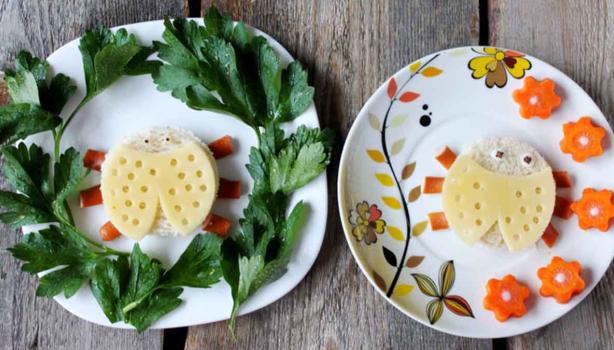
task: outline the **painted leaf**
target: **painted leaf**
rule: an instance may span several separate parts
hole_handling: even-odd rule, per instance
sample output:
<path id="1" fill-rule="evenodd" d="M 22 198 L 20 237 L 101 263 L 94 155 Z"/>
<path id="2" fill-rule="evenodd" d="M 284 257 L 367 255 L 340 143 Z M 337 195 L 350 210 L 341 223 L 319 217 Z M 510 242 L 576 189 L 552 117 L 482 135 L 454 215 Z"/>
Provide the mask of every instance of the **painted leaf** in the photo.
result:
<path id="1" fill-rule="evenodd" d="M 419 185 L 415 187 L 409 192 L 408 199 L 409 202 L 414 202 L 419 199 L 419 198 L 421 194 L 421 189 L 420 185 Z"/>
<path id="2" fill-rule="evenodd" d="M 428 223 L 428 221 L 421 221 L 423 222 L 416 223 L 412 228 L 412 234 L 414 237 L 418 237 L 419 236 L 426 230 Z"/>
<path id="3" fill-rule="evenodd" d="M 399 200 L 394 197 L 387 196 L 383 196 L 385 197 L 382 197 L 383 202 L 389 207 L 397 210 L 401 208 L 401 204 L 399 201 Z"/>
<path id="4" fill-rule="evenodd" d="M 425 69 L 421 71 L 421 74 L 426 77 L 434 77 L 442 73 L 443 71 L 440 69 L 436 67 L 430 66 L 431 67 L 426 67 Z"/>
<path id="5" fill-rule="evenodd" d="M 383 291 L 386 291 L 387 288 L 385 280 L 378 274 L 376 274 L 378 273 L 374 271 L 372 272 L 374 281 L 378 288 Z"/>
<path id="6" fill-rule="evenodd" d="M 443 312 L 443 303 L 442 301 L 438 299 L 434 299 L 427 304 L 426 309 L 427 316 L 431 325 L 435 324 L 440 318 Z"/>
<path id="7" fill-rule="evenodd" d="M 413 101 L 419 97 L 420 95 L 417 93 L 409 91 L 405 92 L 399 97 L 399 99 L 402 102 L 409 102 Z"/>
<path id="8" fill-rule="evenodd" d="M 381 184 L 385 186 L 389 186 L 389 187 L 394 185 L 394 181 L 392 177 L 384 173 L 376 173 L 375 175 L 377 179 Z"/>
<path id="9" fill-rule="evenodd" d="M 390 236 L 394 239 L 399 241 L 403 241 L 404 240 L 404 236 L 402 232 L 399 228 L 392 226 L 387 226 L 387 229 Z"/>
<path id="10" fill-rule="evenodd" d="M 455 279 L 455 269 L 453 261 L 450 260 L 442 265 L 439 272 L 439 277 L 440 295 L 445 296 L 449 293 L 454 283 Z"/>
<path id="11" fill-rule="evenodd" d="M 411 177 L 415 170 L 416 164 L 417 163 L 413 162 L 411 163 L 406 165 L 402 170 L 402 174 L 401 176 L 403 180 L 407 179 L 407 178 Z"/>
<path id="12" fill-rule="evenodd" d="M 411 275 L 415 280 L 417 284 L 420 291 L 424 294 L 428 296 L 435 297 L 439 297 L 435 283 L 431 278 L 423 274 L 415 273 Z"/>
<path id="13" fill-rule="evenodd" d="M 446 296 L 443 300 L 446 308 L 455 314 L 461 316 L 470 317 L 475 318 L 469 303 L 463 298 L 459 296 L 455 295 Z"/>
<path id="14" fill-rule="evenodd" d="M 390 250 L 384 246 L 382 246 L 384 256 L 386 260 L 391 266 L 396 267 L 397 265 L 397 259 L 395 254 Z"/>
<path id="15" fill-rule="evenodd" d="M 410 256 L 406 261 L 406 262 L 405 266 L 409 268 L 414 268 L 420 265 L 425 258 L 424 256 Z"/>
<path id="16" fill-rule="evenodd" d="M 393 143 L 391 149 L 391 154 L 394 155 L 398 154 L 403 148 L 405 144 L 405 138 L 401 138 Z"/>
<path id="17" fill-rule="evenodd" d="M 376 130 L 379 131 L 381 127 L 380 121 L 379 121 L 378 117 L 373 114 L 369 112 L 368 115 L 368 120 L 371 127 Z"/>
<path id="18" fill-rule="evenodd" d="M 367 153 L 372 160 L 378 163 L 382 163 L 385 162 L 385 157 L 381 151 L 373 149 L 369 149 L 368 148 Z"/>
<path id="19" fill-rule="evenodd" d="M 392 118 L 390 123 L 389 126 L 393 128 L 400 126 L 408 119 L 407 115 L 397 115 Z"/>
<path id="20" fill-rule="evenodd" d="M 393 78 L 391 78 L 388 84 L 387 89 L 387 93 L 389 97 L 389 98 L 393 98 L 395 95 L 397 91 L 397 84 L 395 79 Z"/>
<path id="21" fill-rule="evenodd" d="M 409 69 L 411 73 L 415 73 L 420 67 L 421 66 L 421 62 L 419 61 L 417 61 L 415 62 L 409 66 Z"/>
<path id="22" fill-rule="evenodd" d="M 393 296 L 400 297 L 407 295 L 412 292 L 415 287 L 411 285 L 405 284 L 400 284 L 396 286 L 393 293 Z"/>

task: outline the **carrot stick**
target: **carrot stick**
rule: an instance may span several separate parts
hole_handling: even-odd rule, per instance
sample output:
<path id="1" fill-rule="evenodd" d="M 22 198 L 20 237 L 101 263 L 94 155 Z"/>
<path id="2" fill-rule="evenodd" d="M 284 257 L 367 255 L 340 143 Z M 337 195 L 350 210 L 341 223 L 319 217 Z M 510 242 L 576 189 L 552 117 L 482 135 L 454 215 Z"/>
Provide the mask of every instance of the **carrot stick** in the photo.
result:
<path id="1" fill-rule="evenodd" d="M 85 154 L 83 158 L 83 163 L 85 167 L 94 170 L 99 171 L 101 170 L 101 166 L 105 159 L 105 152 L 89 149 L 88 149 Z"/>
<path id="2" fill-rule="evenodd" d="M 446 218 L 444 213 L 442 212 L 433 212 L 428 214 L 428 218 L 431 225 L 431 229 L 434 231 L 448 229 L 449 225 Z"/>
<path id="3" fill-rule="evenodd" d="M 449 169 L 454 162 L 456 158 L 456 154 L 447 146 L 435 157 L 439 162 L 445 169 Z"/>
<path id="4" fill-rule="evenodd" d="M 553 171 L 553 175 L 555 182 L 557 188 L 571 188 L 572 185 L 571 180 L 567 172 L 565 171 Z"/>
<path id="5" fill-rule="evenodd" d="M 548 247 L 551 248 L 553 247 L 560 234 L 559 233 L 557 229 L 550 223 L 546 228 L 541 238 Z"/>
<path id="6" fill-rule="evenodd" d="M 100 185 L 98 185 L 93 187 L 80 191 L 80 207 L 83 208 L 103 204 L 102 194 L 100 190 Z"/>
<path id="7" fill-rule="evenodd" d="M 224 238 L 228 233 L 231 226 L 231 222 L 227 219 L 218 215 L 214 214 L 209 214 L 206 219 L 203 225 L 203 229 L 207 231 L 218 235 Z"/>
<path id="8" fill-rule="evenodd" d="M 229 155 L 234 152 L 234 146 L 232 142 L 232 138 L 228 135 L 226 135 L 208 144 L 209 149 L 212 151 L 214 158 L 219 159 Z"/>
<path id="9" fill-rule="evenodd" d="M 224 178 L 220 178 L 220 182 L 218 192 L 218 198 L 227 199 L 236 199 L 240 198 L 241 194 L 241 185 L 240 181 L 230 180 Z"/>
<path id="10" fill-rule="evenodd" d="M 101 237 L 104 241 L 111 241 L 115 239 L 120 236 L 121 236 L 121 234 L 113 224 L 109 221 L 108 221 L 100 228 L 99 233 Z"/>
<path id="11" fill-rule="evenodd" d="M 435 177 L 427 176 L 424 180 L 423 189 L 422 193 L 428 194 L 432 194 L 441 193 L 443 188 L 444 178 L 442 177 Z"/>
<path id="12" fill-rule="evenodd" d="M 566 220 L 570 218 L 573 214 L 573 212 L 570 207 L 572 203 L 571 201 L 565 198 L 558 196 L 556 196 L 555 200 L 555 204 L 553 214 L 554 215 L 558 217 Z"/>

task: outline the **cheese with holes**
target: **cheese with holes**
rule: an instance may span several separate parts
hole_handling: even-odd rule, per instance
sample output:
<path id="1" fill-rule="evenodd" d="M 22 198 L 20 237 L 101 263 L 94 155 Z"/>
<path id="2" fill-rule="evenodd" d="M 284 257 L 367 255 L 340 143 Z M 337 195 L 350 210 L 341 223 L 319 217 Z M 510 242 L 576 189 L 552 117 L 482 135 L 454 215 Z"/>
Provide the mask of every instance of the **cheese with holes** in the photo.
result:
<path id="1" fill-rule="evenodd" d="M 497 225 L 505 243 L 510 251 L 518 251 L 535 243 L 541 236 L 550 221 L 553 212 L 555 199 L 555 184 L 550 166 L 529 175 L 514 176 L 497 173 L 486 169 L 467 155 L 461 155 L 454 163 L 445 178 L 442 195 L 443 199 L 443 208 L 450 226 L 463 241 L 472 244 L 479 240 L 493 225 Z"/>
<path id="2" fill-rule="evenodd" d="M 102 167 L 101 189 L 105 210 L 114 226 L 123 234 L 138 241 L 151 231 L 156 219 L 156 215 L 160 209 L 174 230 L 183 235 L 191 233 L 202 224 L 209 212 L 216 197 L 218 186 L 218 177 L 213 157 L 198 143 L 191 141 L 170 150 L 159 152 L 148 152 L 136 149 L 127 144 L 121 144 L 108 153 Z"/>

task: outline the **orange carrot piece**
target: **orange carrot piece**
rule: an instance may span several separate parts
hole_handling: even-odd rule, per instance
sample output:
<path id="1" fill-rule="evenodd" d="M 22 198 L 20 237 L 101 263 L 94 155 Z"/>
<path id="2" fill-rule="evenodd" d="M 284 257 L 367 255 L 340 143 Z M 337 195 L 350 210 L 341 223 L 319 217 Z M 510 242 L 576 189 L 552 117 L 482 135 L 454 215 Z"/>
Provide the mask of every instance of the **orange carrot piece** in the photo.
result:
<path id="1" fill-rule="evenodd" d="M 557 229 L 550 223 L 549 223 L 544 232 L 541 238 L 544 242 L 549 248 L 552 248 L 556 242 L 560 234 L 559 233 Z"/>
<path id="2" fill-rule="evenodd" d="M 573 210 L 572 212 L 571 207 L 572 202 L 569 199 L 558 196 L 556 196 L 555 200 L 555 204 L 553 214 L 554 215 L 558 217 L 566 220 L 570 218 L 573 214 Z"/>
<path id="3" fill-rule="evenodd" d="M 530 290 L 525 284 L 518 282 L 513 275 L 506 275 L 502 280 L 492 278 L 487 282 L 486 289 L 487 293 L 483 300 L 483 305 L 486 310 L 494 311 L 496 319 L 500 322 L 505 322 L 510 316 L 521 317 L 527 312 L 525 301 L 530 296 Z"/>
<path id="4" fill-rule="evenodd" d="M 570 206 L 570 210 L 574 212 L 578 218 L 578 224 L 581 229 L 586 230 L 592 228 L 596 228 L 603 232 L 609 231 L 610 226 L 610 222 L 614 215 L 614 204 L 612 204 L 612 198 L 614 194 L 609 190 L 604 189 L 598 190 L 591 188 L 585 188 L 580 199 L 574 202 Z"/>
<path id="5" fill-rule="evenodd" d="M 102 194 L 100 190 L 100 185 L 98 185 L 93 187 L 80 191 L 80 207 L 82 208 L 99 205 L 103 203 Z"/>
<path id="6" fill-rule="evenodd" d="M 111 241 L 121 236 L 121 232 L 109 221 L 108 221 L 100 228 L 99 233 L 101 237 L 104 241 Z"/>
<path id="7" fill-rule="evenodd" d="M 542 119 L 546 119 L 550 117 L 552 110 L 556 108 L 560 105 L 561 99 L 555 92 L 555 85 L 553 81 L 549 79 L 545 79 L 541 81 L 535 79 L 534 77 L 529 76 L 525 78 L 523 87 L 520 89 L 514 90 L 512 96 L 515 102 L 519 103 L 520 109 L 520 114 L 523 118 L 528 119 L 534 117 L 538 117 Z"/>
<path id="8" fill-rule="evenodd" d="M 232 137 L 226 135 L 208 144 L 209 149 L 211 150 L 215 159 L 219 159 L 234 153 L 234 146 L 232 142 Z"/>
<path id="9" fill-rule="evenodd" d="M 449 169 L 454 162 L 456 158 L 456 154 L 447 146 L 435 157 L 439 162 L 445 169 Z"/>
<path id="10" fill-rule="evenodd" d="M 553 177 L 555 181 L 556 187 L 557 188 L 571 188 L 572 184 L 571 180 L 567 171 L 553 171 Z"/>
<path id="11" fill-rule="evenodd" d="M 241 185 L 240 181 L 230 180 L 224 178 L 220 178 L 220 182 L 218 192 L 218 198 L 227 199 L 237 199 L 241 197 Z"/>
<path id="12" fill-rule="evenodd" d="M 591 157 L 595 157 L 600 155 L 604 152 L 602 142 L 606 134 L 605 129 L 594 124 L 591 118 L 587 116 L 583 116 L 576 122 L 570 122 L 563 124 L 563 129 L 564 137 L 559 143 L 561 151 L 564 153 L 570 154 L 575 161 L 582 162 Z"/>
<path id="13" fill-rule="evenodd" d="M 566 304 L 575 295 L 580 293 L 585 287 L 585 282 L 580 275 L 581 271 L 581 264 L 576 261 L 568 262 L 558 256 L 554 256 L 549 265 L 538 269 L 537 273 L 538 277 L 543 283 L 539 291 L 540 295 L 544 297 L 553 297 L 559 304 Z"/>
<path id="14" fill-rule="evenodd" d="M 104 152 L 91 149 L 88 149 L 85 154 L 83 158 L 83 163 L 85 167 L 94 170 L 99 171 L 101 170 L 101 166 L 105 159 L 105 154 Z"/>
<path id="15" fill-rule="evenodd" d="M 203 225 L 203 229 L 207 231 L 218 235 L 224 238 L 228 233 L 231 226 L 231 222 L 227 219 L 218 215 L 214 214 L 209 214 L 206 219 Z"/>
<path id="16" fill-rule="evenodd" d="M 433 212 L 428 214 L 428 218 L 431 225 L 431 229 L 434 231 L 448 229 L 449 225 L 444 213 L 442 212 Z"/>
<path id="17" fill-rule="evenodd" d="M 423 189 L 422 193 L 429 194 L 441 193 L 443 188 L 444 178 L 442 177 L 435 177 L 427 176 L 424 180 Z"/>

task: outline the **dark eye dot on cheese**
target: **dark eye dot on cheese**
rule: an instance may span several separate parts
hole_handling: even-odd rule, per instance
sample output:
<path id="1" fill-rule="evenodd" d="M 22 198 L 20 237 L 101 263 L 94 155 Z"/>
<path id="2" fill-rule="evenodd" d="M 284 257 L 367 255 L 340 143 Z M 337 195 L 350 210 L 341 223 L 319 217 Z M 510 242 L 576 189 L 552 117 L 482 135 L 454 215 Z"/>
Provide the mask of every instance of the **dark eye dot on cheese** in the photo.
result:
<path id="1" fill-rule="evenodd" d="M 422 115 L 420 118 L 419 122 L 421 126 L 426 127 L 428 127 L 431 123 L 431 117 L 428 115 Z"/>
<path id="2" fill-rule="evenodd" d="M 532 158 L 529 156 L 525 156 L 524 158 L 523 156 L 523 160 L 526 164 L 530 164 L 532 162 Z"/>

